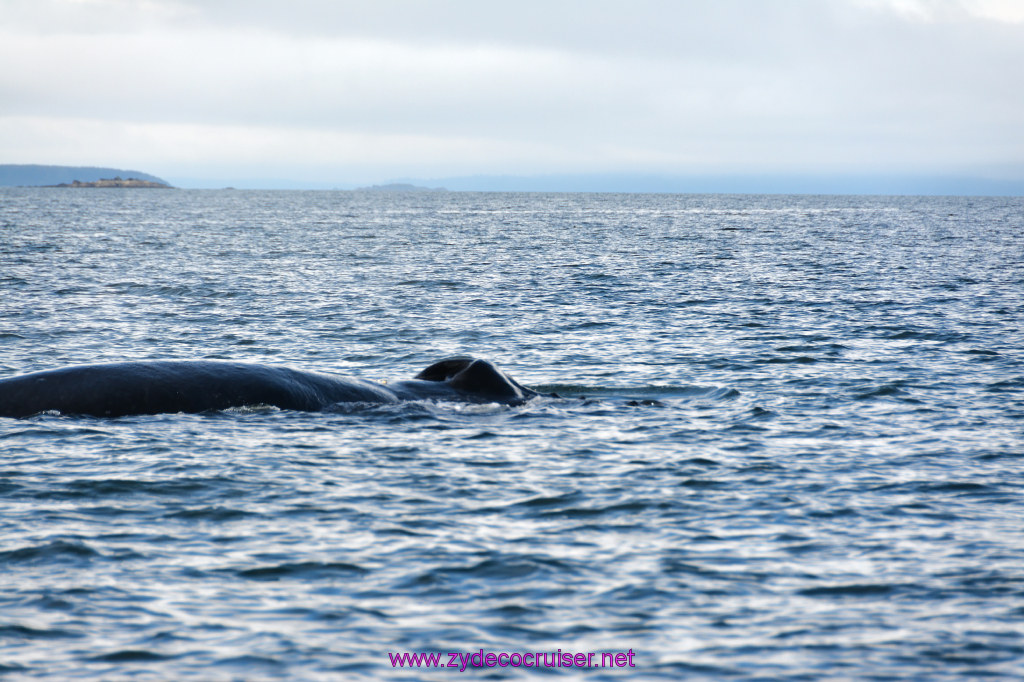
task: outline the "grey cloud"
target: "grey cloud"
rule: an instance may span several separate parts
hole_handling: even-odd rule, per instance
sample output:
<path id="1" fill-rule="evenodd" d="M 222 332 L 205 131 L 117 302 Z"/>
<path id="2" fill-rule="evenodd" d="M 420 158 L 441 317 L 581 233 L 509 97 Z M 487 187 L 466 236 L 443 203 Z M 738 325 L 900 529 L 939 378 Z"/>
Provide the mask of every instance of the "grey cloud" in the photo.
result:
<path id="1" fill-rule="evenodd" d="M 756 168 L 879 167 L 1017 163 L 1024 160 L 1024 90 L 1017 82 L 1024 67 L 1024 24 L 1002 24 L 971 17 L 956 0 L 928 3 L 929 13 L 901 13 L 882 0 L 764 2 L 760 0 L 718 0 L 714 2 L 595 1 L 445 2 L 214 1 L 10 0 L 8 21 L 0 33 L 0 92 L 7 116 L 66 116 L 127 123 L 232 126 L 283 130 L 490 140 L 496 145 L 536 145 L 549 151 L 536 164 L 589 165 L 603 160 L 609 169 L 632 160 L 666 166 Z"/>

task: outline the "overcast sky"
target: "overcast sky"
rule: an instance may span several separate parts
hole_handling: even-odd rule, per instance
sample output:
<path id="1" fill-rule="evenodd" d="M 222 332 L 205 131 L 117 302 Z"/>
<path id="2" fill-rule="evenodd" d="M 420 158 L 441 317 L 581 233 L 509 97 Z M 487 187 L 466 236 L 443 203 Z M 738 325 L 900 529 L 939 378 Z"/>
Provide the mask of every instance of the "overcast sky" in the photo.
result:
<path id="1" fill-rule="evenodd" d="M 776 174 L 917 174 L 1024 179 L 1024 0 L 514 0 L 349 1 L 327 0 L 0 0 L 0 163 L 99 165 L 138 169 L 172 180 L 201 178 L 230 185 L 254 178 L 304 180 L 342 186 L 409 177 L 623 173 L 683 175 Z"/>

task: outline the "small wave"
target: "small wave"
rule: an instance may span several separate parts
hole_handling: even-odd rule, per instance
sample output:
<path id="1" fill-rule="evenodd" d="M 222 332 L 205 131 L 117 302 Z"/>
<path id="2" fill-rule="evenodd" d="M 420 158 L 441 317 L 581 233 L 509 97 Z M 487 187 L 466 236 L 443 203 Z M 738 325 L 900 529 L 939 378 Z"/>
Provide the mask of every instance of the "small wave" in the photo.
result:
<path id="1" fill-rule="evenodd" d="M 682 463 L 687 464 L 692 464 L 709 467 L 715 467 L 720 466 L 719 462 L 714 460 L 702 457 L 695 457 L 683 461 Z"/>
<path id="2" fill-rule="evenodd" d="M 952 494 L 958 497 L 983 497 L 988 498 L 997 497 L 1003 493 L 999 486 L 971 481 L 948 481 L 918 480 L 916 481 L 905 481 L 897 483 L 886 483 L 874 486 L 872 490 L 901 493 L 906 492 L 916 495 L 929 494 Z"/>
<path id="3" fill-rule="evenodd" d="M 779 415 L 774 411 L 755 405 L 743 413 L 737 416 L 737 424 L 742 425 L 746 424 L 750 421 L 763 421 L 773 419 Z"/>
<path id="4" fill-rule="evenodd" d="M 466 436 L 464 440 L 488 440 L 498 438 L 501 436 L 494 431 L 484 430 L 472 435 Z"/>
<path id="5" fill-rule="evenodd" d="M 109 435 L 109 431 L 93 428 L 72 426 L 68 429 L 66 424 L 51 424 L 44 425 L 34 424 L 28 427 L 14 429 L 0 434 L 0 440 L 27 438 L 42 440 L 49 440 L 56 436 L 66 438 L 70 437 L 89 436 L 105 437 Z M 54 414 L 50 411 L 43 414 Z"/>
<path id="6" fill-rule="evenodd" d="M 800 590 L 798 593 L 805 596 L 848 596 L 855 597 L 886 596 L 897 590 L 899 585 L 869 583 L 865 584 L 856 584 L 838 585 L 817 587 Z"/>
<path id="7" fill-rule="evenodd" d="M 0 640 L 7 639 L 24 639 L 31 640 L 42 639 L 40 640 L 53 639 L 78 638 L 84 636 L 83 634 L 70 631 L 58 628 L 50 629 L 42 629 L 19 625 L 8 625 L 6 626 L 0 626 Z"/>
<path id="8" fill-rule="evenodd" d="M 985 388 L 986 391 L 991 392 L 1005 392 L 1009 389 L 1015 389 L 1024 388 L 1024 376 L 1019 376 L 988 384 Z"/>
<path id="9" fill-rule="evenodd" d="M 820 361 L 816 358 L 808 356 L 797 356 L 795 357 L 773 357 L 759 361 L 768 364 L 812 364 Z"/>
<path id="10" fill-rule="evenodd" d="M 524 578 L 539 572 L 556 572 L 561 575 L 574 574 L 578 572 L 572 564 L 559 560 L 545 557 L 521 556 L 498 556 L 490 557 L 469 566 L 443 566 L 424 574 L 436 578 L 452 577 L 457 578 L 514 579 Z"/>
<path id="11" fill-rule="evenodd" d="M 234 298 L 244 295 L 236 290 L 215 288 L 211 286 L 170 285 L 141 282 L 124 281 L 105 284 L 106 289 L 113 292 L 142 296 L 167 297 L 171 298 L 186 297 L 194 297 L 203 299 L 216 298 Z"/>
<path id="12" fill-rule="evenodd" d="M 934 341 L 953 342 L 966 340 L 965 335 L 954 332 L 940 332 L 902 329 L 898 331 L 889 329 L 888 333 L 883 333 L 880 337 L 889 340 L 915 340 Z"/>
<path id="13" fill-rule="evenodd" d="M 575 492 L 557 496 L 544 496 L 531 498 L 527 500 L 515 503 L 511 506 L 517 507 L 538 508 L 544 508 L 557 506 L 571 503 L 585 498 L 582 494 Z"/>
<path id="14" fill-rule="evenodd" d="M 849 347 L 840 343 L 833 343 L 824 345 L 808 344 L 800 344 L 777 347 L 774 349 L 779 352 L 832 352 L 850 349 Z"/>
<path id="15" fill-rule="evenodd" d="M 865 400 L 873 398 L 882 397 L 904 395 L 905 393 L 897 383 L 887 384 L 871 389 L 857 393 L 853 397 L 854 400 Z"/>
<path id="16" fill-rule="evenodd" d="M 134 650 L 128 649 L 95 656 L 89 660 L 101 662 L 148 662 L 170 660 L 176 657 L 145 650 Z"/>
<path id="17" fill-rule="evenodd" d="M 652 385 L 628 388 L 555 383 L 533 386 L 533 389 L 541 393 L 553 393 L 562 397 L 579 398 L 601 398 L 631 400 L 654 400 L 662 398 L 704 399 L 713 400 L 729 400 L 739 396 L 740 392 L 734 389 L 715 386 L 683 385 L 678 386 L 666 385 Z"/>
<path id="18" fill-rule="evenodd" d="M 540 567 L 532 561 L 501 561 L 493 559 L 487 559 L 471 566 L 463 567 L 453 567 L 441 569 L 441 573 L 465 577 L 497 579 L 508 579 L 523 578 L 536 572 Z"/>
<path id="19" fill-rule="evenodd" d="M 449 280 L 412 279 L 399 281 L 398 286 L 421 286 L 438 287 L 452 289 L 464 287 L 464 282 Z"/>
<path id="20" fill-rule="evenodd" d="M 946 482 L 924 484 L 922 489 L 940 492 L 965 492 L 969 493 L 990 492 L 996 492 L 995 488 L 989 485 L 985 484 L 963 481 L 944 481 Z"/>
<path id="21" fill-rule="evenodd" d="M 100 518 L 110 518 L 134 515 L 138 514 L 138 509 L 130 505 L 123 506 L 103 505 L 83 506 L 78 506 L 78 510 L 82 515 Z"/>
<path id="22" fill-rule="evenodd" d="M 526 606 L 519 604 L 509 604 L 489 609 L 489 613 L 500 617 L 504 619 L 515 618 L 532 615 L 540 616 L 543 612 L 537 608 Z"/>
<path id="23" fill-rule="evenodd" d="M 985 453 L 977 456 L 977 459 L 981 461 L 991 461 L 1005 458 L 1015 460 L 1024 458 L 1024 452 L 1018 451 L 1003 451 L 999 452 L 995 452 Z"/>
<path id="24" fill-rule="evenodd" d="M 661 508 L 669 505 L 661 501 L 636 500 L 611 504 L 604 506 L 583 506 L 583 502 L 588 499 L 585 495 L 576 492 L 552 497 L 543 496 L 517 502 L 504 506 L 487 507 L 485 511 L 502 513 L 506 510 L 519 508 L 526 509 L 531 517 L 549 518 L 553 517 L 576 518 L 586 518 L 613 513 L 637 513 L 653 507 Z"/>
<path id="25" fill-rule="evenodd" d="M 8 563 L 23 563 L 41 561 L 81 560 L 101 556 L 100 553 L 83 543 L 59 540 L 43 544 L 28 546 L 17 549 L 0 552 L 0 565 Z"/>
<path id="26" fill-rule="evenodd" d="M 65 488 L 36 493 L 34 497 L 50 499 L 97 498 L 138 494 L 161 496 L 180 496 L 198 492 L 213 488 L 222 489 L 224 483 L 231 483 L 230 479 L 218 477 L 207 479 L 174 479 L 159 481 L 154 481 L 127 479 L 93 479 L 70 481 Z"/>
<path id="27" fill-rule="evenodd" d="M 240 570 L 235 572 L 239 577 L 256 580 L 278 580 L 284 578 L 302 577 L 307 578 L 323 578 L 337 575 L 366 574 L 369 570 L 354 564 L 339 562 L 330 563 L 320 562 L 302 562 L 298 563 L 286 563 L 274 566 L 267 566 Z"/>
<path id="28" fill-rule="evenodd" d="M 217 666 L 249 668 L 252 667 L 268 667 L 279 668 L 284 667 L 284 663 L 275 658 L 262 656 L 248 655 L 220 659 L 213 664 Z"/>
<path id="29" fill-rule="evenodd" d="M 651 508 L 666 508 L 672 506 L 668 503 L 659 501 L 655 502 L 643 500 L 612 504 L 605 506 L 583 507 L 574 507 L 555 510 L 549 510 L 538 512 L 537 516 L 546 517 L 558 517 L 572 519 L 579 519 L 616 514 L 625 514 L 629 515 L 639 513 Z"/>
<path id="30" fill-rule="evenodd" d="M 577 331 L 613 327 L 617 326 L 618 322 L 599 320 L 591 320 L 578 323 L 574 325 L 567 325 L 564 329 L 564 331 Z"/>
<path id="31" fill-rule="evenodd" d="M 712 479 L 688 478 L 688 479 L 681 481 L 678 485 L 682 487 L 696 489 L 704 489 L 717 488 L 727 484 L 724 482 Z"/>
<path id="32" fill-rule="evenodd" d="M 215 506 L 213 507 L 203 507 L 179 510 L 166 514 L 163 518 L 172 518 L 191 519 L 215 521 L 225 521 L 259 515 L 252 512 L 248 512 L 243 510 Z"/>
<path id="33" fill-rule="evenodd" d="M 686 574 L 703 576 L 718 574 L 716 570 L 688 562 L 672 558 L 661 560 L 661 572 L 666 575 L 671 575 Z"/>
<path id="34" fill-rule="evenodd" d="M 861 511 L 850 507 L 834 507 L 832 508 L 810 510 L 806 515 L 813 518 L 821 518 L 826 519 L 861 516 Z"/>

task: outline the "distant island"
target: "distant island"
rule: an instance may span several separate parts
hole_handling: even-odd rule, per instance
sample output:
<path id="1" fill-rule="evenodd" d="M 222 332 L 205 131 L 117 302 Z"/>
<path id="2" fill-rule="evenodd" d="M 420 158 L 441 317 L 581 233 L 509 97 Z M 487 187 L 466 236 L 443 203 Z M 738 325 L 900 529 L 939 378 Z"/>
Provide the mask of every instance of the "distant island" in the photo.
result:
<path id="1" fill-rule="evenodd" d="M 111 179 L 102 179 L 94 181 L 82 182 L 76 179 L 70 183 L 62 183 L 55 185 L 46 185 L 46 187 L 79 188 L 173 188 L 169 185 L 164 183 L 134 178 L 121 179 L 119 176 Z"/>
<path id="2" fill-rule="evenodd" d="M 142 187 L 171 187 L 170 183 L 163 179 L 140 171 L 101 167 L 0 164 L 0 186 L 42 187 L 47 186 L 115 187 L 119 186 Z M 108 183 L 114 181 L 137 183 L 141 182 L 156 183 L 152 185 L 133 184 L 129 185 L 93 184 L 91 183 Z M 129 180 L 119 180 L 126 177 Z"/>
<path id="3" fill-rule="evenodd" d="M 356 191 L 389 192 L 441 192 L 448 191 L 442 187 L 433 188 L 421 186 L 405 183 L 392 183 L 388 184 L 357 188 Z"/>

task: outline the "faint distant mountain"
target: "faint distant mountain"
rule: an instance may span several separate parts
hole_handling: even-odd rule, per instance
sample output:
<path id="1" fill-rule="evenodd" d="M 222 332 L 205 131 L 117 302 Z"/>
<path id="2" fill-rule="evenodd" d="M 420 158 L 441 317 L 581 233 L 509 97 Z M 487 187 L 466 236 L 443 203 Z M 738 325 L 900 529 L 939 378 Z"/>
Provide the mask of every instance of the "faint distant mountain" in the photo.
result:
<path id="1" fill-rule="evenodd" d="M 76 181 L 80 183 L 97 183 L 102 180 L 117 178 L 128 178 L 168 186 L 168 182 L 158 177 L 138 171 L 112 168 L 38 165 L 26 165 L 0 164 L 0 186 L 43 186 L 70 185 Z"/>
<path id="2" fill-rule="evenodd" d="M 450 191 L 515 192 L 544 192 L 671 193 L 688 194 L 711 193 L 740 194 L 827 194 L 850 195 L 933 195 L 1024 196 L 1024 168 L 1015 168 L 1004 178 L 973 176 L 854 174 L 725 174 L 687 175 L 624 173 L 564 174 L 525 176 L 501 175 L 486 175 L 432 178 L 401 178 L 413 183 L 442 184 Z"/>
<path id="3" fill-rule="evenodd" d="M 428 187 L 405 183 L 391 183 L 383 185 L 375 185 L 367 187 L 360 187 L 355 191 L 392 192 L 418 192 L 447 191 L 442 187 Z"/>

